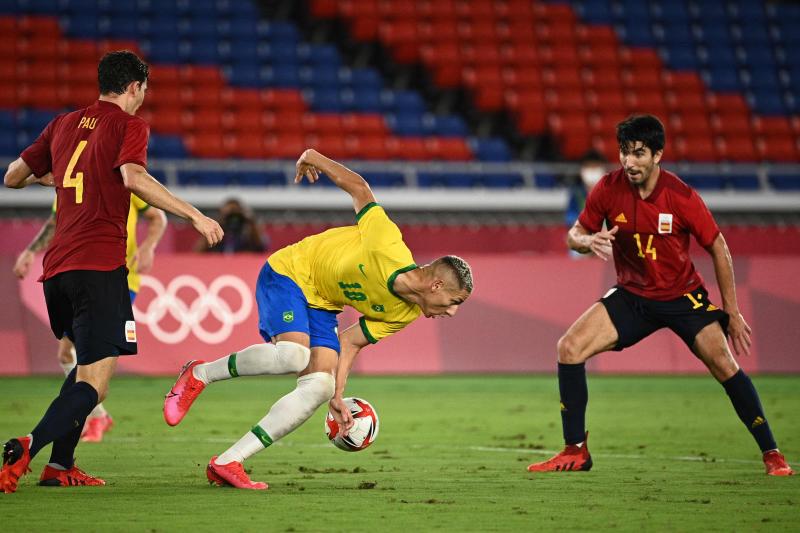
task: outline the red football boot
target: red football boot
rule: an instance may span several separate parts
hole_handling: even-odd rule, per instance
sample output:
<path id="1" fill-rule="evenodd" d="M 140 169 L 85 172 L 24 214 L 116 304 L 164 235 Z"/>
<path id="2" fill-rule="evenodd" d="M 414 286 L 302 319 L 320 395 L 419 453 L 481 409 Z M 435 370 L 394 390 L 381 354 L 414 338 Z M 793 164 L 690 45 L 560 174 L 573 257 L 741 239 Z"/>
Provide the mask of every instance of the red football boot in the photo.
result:
<path id="1" fill-rule="evenodd" d="M 768 451 L 763 454 L 763 461 L 765 465 L 767 475 L 778 476 L 789 476 L 795 474 L 786 461 L 783 455 L 777 449 Z"/>
<path id="2" fill-rule="evenodd" d="M 234 461 L 225 465 L 220 465 L 216 464 L 217 455 L 211 458 L 206 471 L 209 483 L 221 486 L 231 486 L 242 489 L 260 490 L 264 490 L 268 489 L 268 484 L 263 482 L 253 482 L 245 472 L 242 463 Z"/>
<path id="3" fill-rule="evenodd" d="M 202 382 L 193 376 L 192 369 L 196 366 L 205 362 L 200 360 L 193 360 L 185 364 L 180 373 L 179 376 L 171 390 L 165 397 L 163 412 L 165 420 L 170 426 L 175 426 L 184 418 L 194 401 L 204 389 L 206 385 Z"/>
<path id="4" fill-rule="evenodd" d="M 60 487 L 79 486 L 102 486 L 106 484 L 104 480 L 87 474 L 74 465 L 69 470 L 60 470 L 46 465 L 40 477 L 39 485 L 44 486 Z"/>
<path id="5" fill-rule="evenodd" d="M 588 431 L 581 446 L 575 445 L 567 445 L 563 451 L 546 461 L 532 464 L 527 467 L 528 472 L 578 471 L 589 471 L 592 467 L 593 463 L 588 448 Z"/>
<path id="6" fill-rule="evenodd" d="M 113 425 L 113 418 L 107 414 L 102 416 L 89 418 L 86 422 L 81 437 L 81 442 L 101 442 L 106 432 L 110 430 Z"/>
<path id="7" fill-rule="evenodd" d="M 19 438 L 14 438 L 5 443 L 3 450 L 3 465 L 0 471 L 0 489 L 5 493 L 12 493 L 16 491 L 19 479 L 25 474 L 31 471 L 29 465 L 31 460 L 30 451 L 31 437 L 21 437 Z"/>

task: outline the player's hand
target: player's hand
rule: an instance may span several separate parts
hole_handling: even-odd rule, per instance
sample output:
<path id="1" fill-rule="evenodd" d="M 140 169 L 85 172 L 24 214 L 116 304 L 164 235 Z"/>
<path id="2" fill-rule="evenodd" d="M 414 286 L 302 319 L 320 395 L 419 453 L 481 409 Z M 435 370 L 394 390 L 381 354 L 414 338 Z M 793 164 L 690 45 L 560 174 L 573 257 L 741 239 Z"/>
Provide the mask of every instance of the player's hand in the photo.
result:
<path id="1" fill-rule="evenodd" d="M 329 403 L 329 411 L 339 426 L 342 431 L 342 436 L 347 436 L 354 423 L 352 415 L 349 409 L 341 397 L 333 397 Z"/>
<path id="2" fill-rule="evenodd" d="M 214 246 L 220 242 L 224 236 L 224 232 L 217 221 L 201 214 L 200 216 L 192 220 L 193 228 L 206 239 L 209 247 Z"/>
<path id="3" fill-rule="evenodd" d="M 154 260 L 154 251 L 151 247 L 148 246 L 139 248 L 132 259 L 132 263 L 129 267 L 136 265 L 139 273 L 144 274 L 148 273 L 152 268 Z"/>
<path id="4" fill-rule="evenodd" d="M 728 333 L 731 339 L 734 350 L 737 356 L 745 355 L 749 355 L 752 342 L 751 337 L 752 331 L 750 327 L 739 312 L 729 313 L 730 320 L 728 326 Z"/>
<path id="5" fill-rule="evenodd" d="M 11 271 L 20 279 L 24 279 L 28 273 L 35 256 L 30 250 L 26 249 L 19 254 Z"/>
<path id="6" fill-rule="evenodd" d="M 37 179 L 38 184 L 43 186 L 54 187 L 55 185 L 54 181 L 54 177 L 52 173 L 48 173 Z"/>
<path id="7" fill-rule="evenodd" d="M 602 230 L 592 235 L 590 242 L 590 250 L 596 255 L 605 261 L 608 261 L 612 256 L 612 244 L 615 239 L 615 235 L 619 228 L 615 226 L 609 230 Z"/>
<path id="8" fill-rule="evenodd" d="M 315 150 L 310 149 L 303 152 L 303 153 L 296 163 L 296 173 L 294 182 L 299 183 L 302 179 L 304 175 L 310 183 L 316 182 L 319 178 L 319 170 L 310 162 L 312 157 L 315 155 Z"/>

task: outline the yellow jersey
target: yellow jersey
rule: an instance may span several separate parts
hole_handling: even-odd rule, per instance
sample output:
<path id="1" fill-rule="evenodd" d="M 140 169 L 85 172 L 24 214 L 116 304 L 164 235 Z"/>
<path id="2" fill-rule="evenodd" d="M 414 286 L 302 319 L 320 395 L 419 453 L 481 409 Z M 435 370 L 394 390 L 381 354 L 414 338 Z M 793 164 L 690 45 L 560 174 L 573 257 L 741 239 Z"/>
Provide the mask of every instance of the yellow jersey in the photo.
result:
<path id="1" fill-rule="evenodd" d="M 136 263 L 132 265 L 132 260 L 138 249 L 136 234 L 139 213 L 144 211 L 149 208 L 149 205 L 132 193 L 129 212 L 127 222 L 126 265 L 127 263 L 129 270 L 127 278 L 129 290 L 138 293 L 140 286 L 140 280 Z M 57 199 L 54 199 L 52 210 L 55 214 L 57 207 Z"/>
<path id="2" fill-rule="evenodd" d="M 401 329 L 419 317 L 421 311 L 418 306 L 401 299 L 393 290 L 393 283 L 399 274 L 417 268 L 411 253 L 403 241 L 401 231 L 389 218 L 382 207 L 371 202 L 356 215 L 357 225 L 335 228 L 306 238 L 271 255 L 268 262 L 274 271 L 290 278 L 300 287 L 310 307 L 339 312 L 346 304 L 364 315 L 358 320 L 366 338 L 373 343 Z"/>

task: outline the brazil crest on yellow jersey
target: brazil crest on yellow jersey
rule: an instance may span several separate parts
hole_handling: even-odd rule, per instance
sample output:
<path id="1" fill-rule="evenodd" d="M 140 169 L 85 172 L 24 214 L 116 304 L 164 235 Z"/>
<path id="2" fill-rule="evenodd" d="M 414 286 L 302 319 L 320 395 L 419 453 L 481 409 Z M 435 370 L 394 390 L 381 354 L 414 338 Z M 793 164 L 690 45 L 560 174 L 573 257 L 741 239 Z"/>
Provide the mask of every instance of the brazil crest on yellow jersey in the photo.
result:
<path id="1" fill-rule="evenodd" d="M 292 279 L 301 289 L 310 307 L 339 312 L 347 304 L 361 313 L 360 324 L 365 337 L 373 343 L 401 329 L 418 317 L 421 311 L 417 305 L 404 301 L 395 294 L 392 287 L 395 279 L 399 274 L 417 268 L 410 251 L 403 241 L 401 231 L 389 218 L 382 207 L 375 203 L 369 203 L 356 215 L 357 225 L 330 229 L 319 234 L 308 237 L 273 254 L 268 261 L 273 270 Z"/>

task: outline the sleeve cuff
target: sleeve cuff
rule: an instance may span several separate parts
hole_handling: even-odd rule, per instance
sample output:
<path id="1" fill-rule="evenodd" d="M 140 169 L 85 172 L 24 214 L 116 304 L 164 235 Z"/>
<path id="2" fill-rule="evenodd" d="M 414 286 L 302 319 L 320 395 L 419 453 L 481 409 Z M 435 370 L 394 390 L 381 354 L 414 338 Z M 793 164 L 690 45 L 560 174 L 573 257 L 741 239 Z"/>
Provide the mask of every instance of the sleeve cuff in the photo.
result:
<path id="1" fill-rule="evenodd" d="M 379 205 L 375 202 L 371 202 L 367 204 L 356 214 L 356 222 L 360 221 L 361 218 L 373 207 L 378 206 Z"/>
<path id="2" fill-rule="evenodd" d="M 359 318 L 359 323 L 362 331 L 364 335 L 371 344 L 374 344 L 378 342 L 378 340 L 374 338 L 367 328 L 365 319 L 363 316 Z"/>

